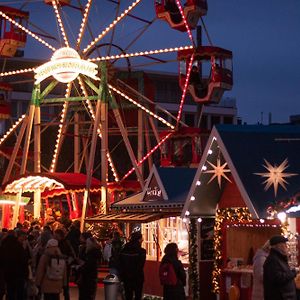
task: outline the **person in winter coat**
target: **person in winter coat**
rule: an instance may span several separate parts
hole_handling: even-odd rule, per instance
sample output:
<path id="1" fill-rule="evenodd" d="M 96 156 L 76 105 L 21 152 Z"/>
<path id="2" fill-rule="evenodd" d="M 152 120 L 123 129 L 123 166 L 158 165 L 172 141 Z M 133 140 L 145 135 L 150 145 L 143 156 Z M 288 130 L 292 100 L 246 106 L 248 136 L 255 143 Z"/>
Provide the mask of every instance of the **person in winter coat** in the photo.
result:
<path id="1" fill-rule="evenodd" d="M 79 290 L 79 300 L 94 300 L 96 295 L 97 290 L 98 274 L 98 266 L 102 256 L 101 252 L 101 248 L 100 246 L 93 237 L 86 238 L 85 255 L 82 255 L 83 263 L 79 270 L 79 277 L 77 282 Z"/>
<path id="2" fill-rule="evenodd" d="M 8 300 L 15 299 L 26 299 L 26 295 L 25 286 L 28 276 L 28 258 L 22 244 L 18 239 L 14 231 L 9 231 L 7 235 L 2 242 L 0 250 L 0 258 L 6 287 L 7 297 Z"/>
<path id="3" fill-rule="evenodd" d="M 185 294 L 184 287 L 186 284 L 186 274 L 184 270 L 183 266 L 181 262 L 178 258 L 178 247 L 176 243 L 171 243 L 167 244 L 164 250 L 165 256 L 162 258 L 161 265 L 168 263 L 172 263 L 177 278 L 177 282 L 176 285 L 164 285 L 163 288 L 163 299 L 166 300 L 182 300 L 186 299 Z"/>
<path id="4" fill-rule="evenodd" d="M 64 286 L 63 291 L 64 299 L 66 300 L 70 300 L 69 282 L 71 269 L 71 264 L 74 262 L 75 258 L 75 253 L 72 247 L 70 242 L 65 238 L 65 231 L 62 229 L 56 229 L 54 232 L 54 237 L 58 242 L 58 247 L 66 260 L 67 266 L 67 284 Z"/>
<path id="5" fill-rule="evenodd" d="M 270 253 L 267 258 L 264 264 L 264 272 L 263 276 L 264 288 L 264 300 L 296 300 L 296 288 L 294 280 L 297 274 L 296 270 L 291 270 L 288 264 L 288 251 L 286 243 L 289 240 L 283 236 L 279 235 L 277 236 L 273 236 L 270 240 L 270 247 L 271 245 Z"/>
<path id="6" fill-rule="evenodd" d="M 269 239 L 262 247 L 257 250 L 254 256 L 253 261 L 253 281 L 252 296 L 252 300 L 264 300 L 263 278 L 263 266 L 267 257 L 269 254 L 270 248 L 270 244 Z"/>
<path id="7" fill-rule="evenodd" d="M 134 300 L 141 300 L 144 280 L 144 271 L 143 271 L 146 258 L 146 250 L 143 248 L 141 246 L 143 239 L 142 234 L 138 231 L 132 233 L 131 237 L 129 242 L 125 244 L 120 254 L 120 275 L 124 285 L 125 295 L 125 300 L 132 300 L 134 295 Z"/>
<path id="8" fill-rule="evenodd" d="M 64 259 L 58 247 L 58 241 L 55 239 L 49 239 L 46 246 L 44 253 L 41 257 L 39 261 L 36 273 L 36 284 L 44 296 L 44 300 L 60 300 L 60 293 L 62 292 L 63 286 L 67 283 L 66 272 L 66 264 L 64 264 L 63 276 L 59 279 L 49 278 L 48 268 L 50 265 L 52 257 L 56 257 L 60 259 Z"/>
<path id="9" fill-rule="evenodd" d="M 123 247 L 123 242 L 121 239 L 119 232 L 117 232 L 117 231 L 113 233 L 113 238 L 111 242 L 111 255 L 109 259 L 109 270 L 110 274 L 114 274 L 118 276 L 120 273 L 120 254 Z"/>

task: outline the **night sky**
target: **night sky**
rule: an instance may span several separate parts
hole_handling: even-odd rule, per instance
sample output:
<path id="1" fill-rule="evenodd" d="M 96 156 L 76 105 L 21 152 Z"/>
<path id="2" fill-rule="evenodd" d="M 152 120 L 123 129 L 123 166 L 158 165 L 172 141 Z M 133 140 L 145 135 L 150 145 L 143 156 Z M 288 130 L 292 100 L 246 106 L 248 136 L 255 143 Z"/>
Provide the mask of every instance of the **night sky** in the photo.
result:
<path id="1" fill-rule="evenodd" d="M 208 14 L 203 19 L 213 44 L 233 51 L 234 79 L 234 87 L 232 91 L 224 93 L 224 97 L 233 97 L 237 99 L 238 115 L 243 121 L 249 124 L 255 124 L 259 122 L 268 123 L 269 113 L 272 113 L 272 122 L 288 123 L 290 115 L 300 114 L 300 20 L 300 0 L 251 0 L 208 0 Z M 186 45 L 190 44 L 186 34 L 178 32 L 169 28 L 168 24 L 158 20 L 149 30 L 128 52 Z M 57 31 L 52 9 L 41 1 L 30 1 L 23 9 L 30 11 L 30 21 L 49 32 Z M 115 5 L 107 0 L 96 0 L 94 5 L 90 20 L 91 28 L 95 36 L 103 30 L 103 26 L 113 20 Z M 121 23 L 118 29 L 119 39 L 116 44 L 125 44 L 141 24 L 130 18 Z M 51 58 L 51 51 L 29 38 L 25 51 L 25 57 L 31 57 Z M 141 4 L 132 13 L 150 20 L 155 17 L 154 6 L 154 0 L 142 0 Z M 66 7 L 64 15 L 70 34 L 75 39 L 77 32 L 73 23 L 81 19 L 77 11 Z M 171 63 L 155 66 L 158 70 L 173 72 L 178 72 L 178 63 Z M 0 5 L 11 5 L 18 8 L 27 1 L 0 1 Z M 120 11 L 122 12 L 133 1 L 124 0 Z M 203 45 L 208 45 L 207 37 L 203 36 Z"/>

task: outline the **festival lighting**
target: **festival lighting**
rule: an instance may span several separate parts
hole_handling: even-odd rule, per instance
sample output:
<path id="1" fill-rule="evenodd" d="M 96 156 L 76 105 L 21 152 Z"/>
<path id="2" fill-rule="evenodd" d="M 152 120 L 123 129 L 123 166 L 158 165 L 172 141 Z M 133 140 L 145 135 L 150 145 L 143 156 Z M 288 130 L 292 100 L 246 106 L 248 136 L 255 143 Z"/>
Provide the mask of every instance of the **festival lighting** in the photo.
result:
<path id="1" fill-rule="evenodd" d="M 139 166 L 151 155 L 173 134 L 173 132 L 172 132 L 168 134 L 167 134 L 161 141 L 146 154 L 137 164 Z M 133 168 L 127 172 L 121 180 L 121 181 L 126 179 L 135 169 Z"/>
<path id="2" fill-rule="evenodd" d="M 21 74 L 29 72 L 34 72 L 35 68 L 30 68 L 26 69 L 22 69 L 13 71 L 4 72 L 0 73 L 0 77 L 4 77 L 9 76 Z"/>
<path id="3" fill-rule="evenodd" d="M 174 52 L 179 52 L 177 51 L 184 50 L 192 49 L 195 47 L 191 46 L 181 46 L 183 47 L 178 47 L 161 49 L 144 51 L 141 52 L 129 53 L 122 54 L 109 56 L 105 56 L 94 58 L 88 59 L 88 61 L 102 61 L 113 60 L 123 58 L 129 58 L 141 56 L 158 54 Z"/>
<path id="4" fill-rule="evenodd" d="M 86 61 L 81 59 L 78 53 L 73 48 L 64 47 L 55 51 L 50 61 L 40 66 L 35 69 L 35 75 L 36 83 L 39 83 L 48 77 L 52 76 L 60 82 L 64 83 L 68 83 L 72 81 L 77 78 L 80 73 L 88 76 L 96 80 L 98 79 L 97 75 L 97 65 L 91 62 Z"/>
<path id="5" fill-rule="evenodd" d="M 134 104 L 135 105 L 146 112 L 148 114 L 155 118 L 164 124 L 172 129 L 176 128 L 171 124 L 161 117 L 157 115 L 145 107 L 122 92 L 111 85 L 109 83 L 109 88 L 123 97 Z"/>
<path id="6" fill-rule="evenodd" d="M 66 46 L 69 47 L 69 43 L 67 38 L 65 30 L 60 16 L 56 2 L 58 0 L 52 0 L 52 5 L 54 9 L 57 21 L 61 31 Z"/>
<path id="7" fill-rule="evenodd" d="M 192 67 L 194 58 L 194 54 L 192 54 L 188 67 L 187 75 L 186 78 L 185 82 L 181 99 L 179 107 L 179 110 L 177 116 L 177 126 L 179 123 L 181 118 L 183 107 L 184 102 L 187 90 L 189 84 L 189 80 Z"/>
<path id="8" fill-rule="evenodd" d="M 116 182 L 120 181 L 116 170 L 112 161 L 112 159 L 109 153 L 110 152 L 107 152 L 107 156 L 108 162 L 114 177 Z M 90 100 L 87 99 L 86 101 L 89 109 L 89 111 L 93 119 L 94 121 L 95 119 L 95 115 L 93 107 Z M 88 94 L 83 83 L 82 78 L 81 80 L 80 76 L 78 80 L 82 91 L 84 95 L 84 97 L 88 97 Z M 97 132 L 100 138 L 102 138 L 102 136 L 99 126 L 97 129 Z M 99 99 L 98 101 L 100 101 Z"/>
<path id="9" fill-rule="evenodd" d="M 20 191 L 22 188 L 23 192 L 33 192 L 38 189 L 42 192 L 47 188 L 54 189 L 65 189 L 64 185 L 53 179 L 41 176 L 29 176 L 27 177 L 18 179 L 9 184 L 5 187 L 5 192 L 8 193 L 16 193 Z M 26 185 L 26 191 L 24 188 Z"/>
<path id="10" fill-rule="evenodd" d="M 277 214 L 277 218 L 282 222 L 280 223 L 285 223 L 286 222 L 287 216 L 285 212 L 280 212 Z"/>
<path id="11" fill-rule="evenodd" d="M 63 105 L 63 108 L 61 114 L 58 132 L 57 135 L 56 142 L 53 155 L 51 164 L 50 171 L 52 173 L 54 172 L 56 167 L 58 155 L 59 146 L 61 139 L 63 127 L 63 125 L 66 119 L 66 114 L 68 106 L 68 101 L 65 101 Z M 69 83 L 67 87 L 65 96 L 67 99 L 70 95 L 71 91 L 71 83 Z"/>
<path id="12" fill-rule="evenodd" d="M 85 53 L 100 40 L 120 21 L 141 1 L 142 0 L 136 0 L 136 1 L 131 4 L 133 5 L 131 5 L 118 17 L 100 34 L 83 50 L 83 53 Z"/>
<path id="13" fill-rule="evenodd" d="M 29 30 L 23 26 L 21 25 L 13 19 L 11 18 L 2 11 L 0 11 L 0 16 L 1 16 L 12 23 L 13 24 L 25 32 L 30 35 L 35 39 L 43 44 L 53 51 L 57 50 L 56 49 L 45 41 Z"/>
<path id="14" fill-rule="evenodd" d="M 184 13 L 182 6 L 180 2 L 180 0 L 176 0 L 177 7 L 178 7 L 184 23 L 187 30 L 187 32 L 192 43 L 194 44 L 193 36 L 192 35 L 191 31 L 189 27 L 186 19 Z"/>
<path id="15" fill-rule="evenodd" d="M 87 19 L 92 0 L 88 0 L 87 4 L 86 2 L 85 10 L 83 16 L 82 22 L 81 23 L 77 40 L 77 49 L 80 46 L 84 31 L 87 23 Z"/>
<path id="16" fill-rule="evenodd" d="M 14 130 L 15 128 L 19 126 L 21 122 L 25 119 L 26 115 L 25 114 L 21 116 L 12 126 L 3 136 L 0 140 L 0 146 L 1 146 L 3 142 L 7 139 Z"/>

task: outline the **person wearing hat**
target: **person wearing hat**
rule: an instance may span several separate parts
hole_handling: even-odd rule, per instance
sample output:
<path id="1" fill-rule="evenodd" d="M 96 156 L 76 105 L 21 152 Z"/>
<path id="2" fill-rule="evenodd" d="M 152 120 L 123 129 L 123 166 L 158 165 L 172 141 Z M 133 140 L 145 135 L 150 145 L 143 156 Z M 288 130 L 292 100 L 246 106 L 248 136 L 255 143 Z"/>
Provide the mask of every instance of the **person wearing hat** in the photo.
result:
<path id="1" fill-rule="evenodd" d="M 36 285 L 44 296 L 44 300 L 60 300 L 59 296 L 62 291 L 63 287 L 67 282 L 66 265 L 64 261 L 62 275 L 56 278 L 50 273 L 51 268 L 51 264 L 53 263 L 52 259 L 61 265 L 61 261 L 64 259 L 58 246 L 58 241 L 52 238 L 47 241 L 44 253 L 41 257 L 39 261 L 36 273 Z"/>
<path id="2" fill-rule="evenodd" d="M 132 300 L 134 295 L 135 300 L 142 300 L 142 295 L 144 279 L 144 271 L 143 271 L 146 258 L 146 250 L 143 248 L 141 246 L 143 239 L 142 235 L 140 231 L 136 231 L 131 234 L 129 242 L 125 244 L 123 248 L 120 253 L 119 260 L 120 258 L 120 275 L 124 285 L 125 295 L 125 300 Z"/>
<path id="3" fill-rule="evenodd" d="M 270 238 L 270 252 L 264 264 L 264 272 L 263 276 L 264 288 L 264 300 L 297 300 L 296 292 L 296 288 L 294 280 L 297 274 L 296 270 L 290 268 L 288 264 L 288 250 L 286 242 L 288 242 L 288 239 L 281 235 L 277 235 Z"/>

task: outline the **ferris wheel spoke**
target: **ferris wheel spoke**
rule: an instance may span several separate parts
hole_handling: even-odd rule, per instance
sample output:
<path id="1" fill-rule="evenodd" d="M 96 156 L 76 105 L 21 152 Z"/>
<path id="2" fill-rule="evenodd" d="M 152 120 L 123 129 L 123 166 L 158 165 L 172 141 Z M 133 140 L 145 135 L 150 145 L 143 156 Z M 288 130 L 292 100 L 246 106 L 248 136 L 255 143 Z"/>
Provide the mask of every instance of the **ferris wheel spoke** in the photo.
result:
<path id="1" fill-rule="evenodd" d="M 11 126 L 1 138 L 0 141 L 0 146 L 8 139 L 15 130 L 24 120 L 26 116 L 26 114 L 23 115 Z"/>
<path id="2" fill-rule="evenodd" d="M 119 177 L 110 154 L 108 150 L 107 152 L 107 156 L 108 162 L 114 177 L 116 182 L 120 181 L 119 180 Z M 90 114 L 93 120 L 95 120 L 95 114 L 93 106 L 90 100 L 87 99 L 86 101 L 88 108 Z M 84 97 L 88 97 L 88 93 L 84 85 L 84 83 L 81 77 L 79 77 L 78 80 L 80 87 L 84 96 Z M 100 124 L 97 130 L 98 136 L 102 139 Z M 99 99 L 98 101 L 100 101 Z"/>
<path id="3" fill-rule="evenodd" d="M 177 117 L 177 121 L 176 128 L 178 128 L 179 122 L 181 118 L 183 107 L 184 102 L 186 95 L 189 82 L 190 75 L 193 63 L 194 58 L 194 54 L 192 54 L 189 62 L 187 74 L 183 90 L 180 103 L 178 112 Z"/>
<path id="4" fill-rule="evenodd" d="M 129 58 L 143 56 L 143 57 L 151 55 L 157 55 L 165 53 L 176 52 L 180 51 L 178 50 L 183 50 L 192 49 L 195 47 L 193 46 L 182 46 L 180 47 L 176 47 L 160 49 L 152 50 L 148 50 L 139 52 L 129 53 L 125 53 L 116 55 L 99 57 L 93 58 L 88 59 L 88 61 L 94 62 L 97 61 L 107 61 L 112 60 L 125 58 Z"/>
<path id="5" fill-rule="evenodd" d="M 159 121 L 166 125 L 167 126 L 172 129 L 176 128 L 175 127 L 167 121 L 161 117 L 157 115 L 147 108 L 142 105 L 138 102 L 133 99 L 121 91 L 109 84 L 108 83 L 109 88 L 113 91 L 121 96 L 132 103 L 137 107 L 143 110 L 148 114 L 155 118 Z"/>
<path id="6" fill-rule="evenodd" d="M 4 13 L 5 12 L 0 11 L 0 16 L 1 16 L 13 24 L 20 29 L 25 32 L 29 35 L 31 36 L 38 41 L 53 51 L 57 50 L 56 49 L 44 40 L 42 39 L 34 33 L 23 26 L 14 20 Z"/>
<path id="7" fill-rule="evenodd" d="M 93 0 L 88 0 L 88 2 L 86 4 L 83 15 L 82 22 L 81 22 L 79 31 L 77 41 L 77 48 L 79 48 L 81 43 L 84 32 L 87 25 L 88 16 L 89 14 L 92 1 Z"/>
<path id="8" fill-rule="evenodd" d="M 106 27 L 107 28 L 93 40 L 83 51 L 84 54 L 100 40 L 111 30 L 124 18 L 126 17 L 126 15 L 142 0 L 137 0 L 131 4 L 122 14 L 113 21 L 110 25 Z"/>
<path id="9" fill-rule="evenodd" d="M 188 35 L 190 39 L 194 46 L 195 44 L 193 38 L 193 36 L 191 32 L 191 29 L 190 29 L 186 18 L 181 4 L 180 1 L 181 0 L 176 0 L 176 3 L 177 5 L 185 25 Z"/>
<path id="10" fill-rule="evenodd" d="M 139 166 L 151 155 L 158 149 L 159 149 L 162 144 L 174 133 L 172 132 L 170 132 L 155 146 L 138 162 L 138 166 Z M 134 168 L 132 168 L 125 174 L 121 180 L 122 181 L 124 180 L 134 172 Z"/>
<path id="11" fill-rule="evenodd" d="M 142 94 L 139 93 L 133 88 L 123 81 L 119 79 L 117 79 L 117 83 L 122 86 L 123 89 L 126 89 L 135 94 L 136 96 L 141 98 L 148 103 L 155 106 L 155 110 L 159 111 L 169 116 L 175 123 L 177 122 L 177 118 L 167 110 L 162 107 L 156 102 L 153 101 Z M 179 121 L 181 125 L 186 126 L 187 126 L 183 121 Z M 154 118 L 150 117 L 148 117 L 152 120 Z"/>
<path id="12" fill-rule="evenodd" d="M 60 26 L 61 33 L 65 42 L 65 44 L 68 48 L 69 46 L 69 42 L 67 38 L 67 37 L 62 20 L 58 9 L 57 2 L 59 0 L 52 0 L 52 4 L 56 17 L 56 18 L 58 22 L 59 28 Z"/>
<path id="13" fill-rule="evenodd" d="M 66 120 L 67 112 L 69 104 L 69 102 L 65 101 L 62 109 L 60 118 L 59 127 L 57 135 L 55 147 L 50 168 L 50 172 L 52 173 L 55 171 L 57 163 L 59 151 L 60 151 L 62 145 L 64 133 L 66 130 Z M 69 97 L 71 93 L 71 87 L 72 83 L 68 83 L 65 94 L 65 98 Z"/>
<path id="14" fill-rule="evenodd" d="M 4 77 L 9 76 L 22 74 L 32 72 L 34 72 L 35 68 L 26 68 L 28 69 L 23 69 L 11 71 L 5 72 L 0 73 L 0 77 Z"/>

